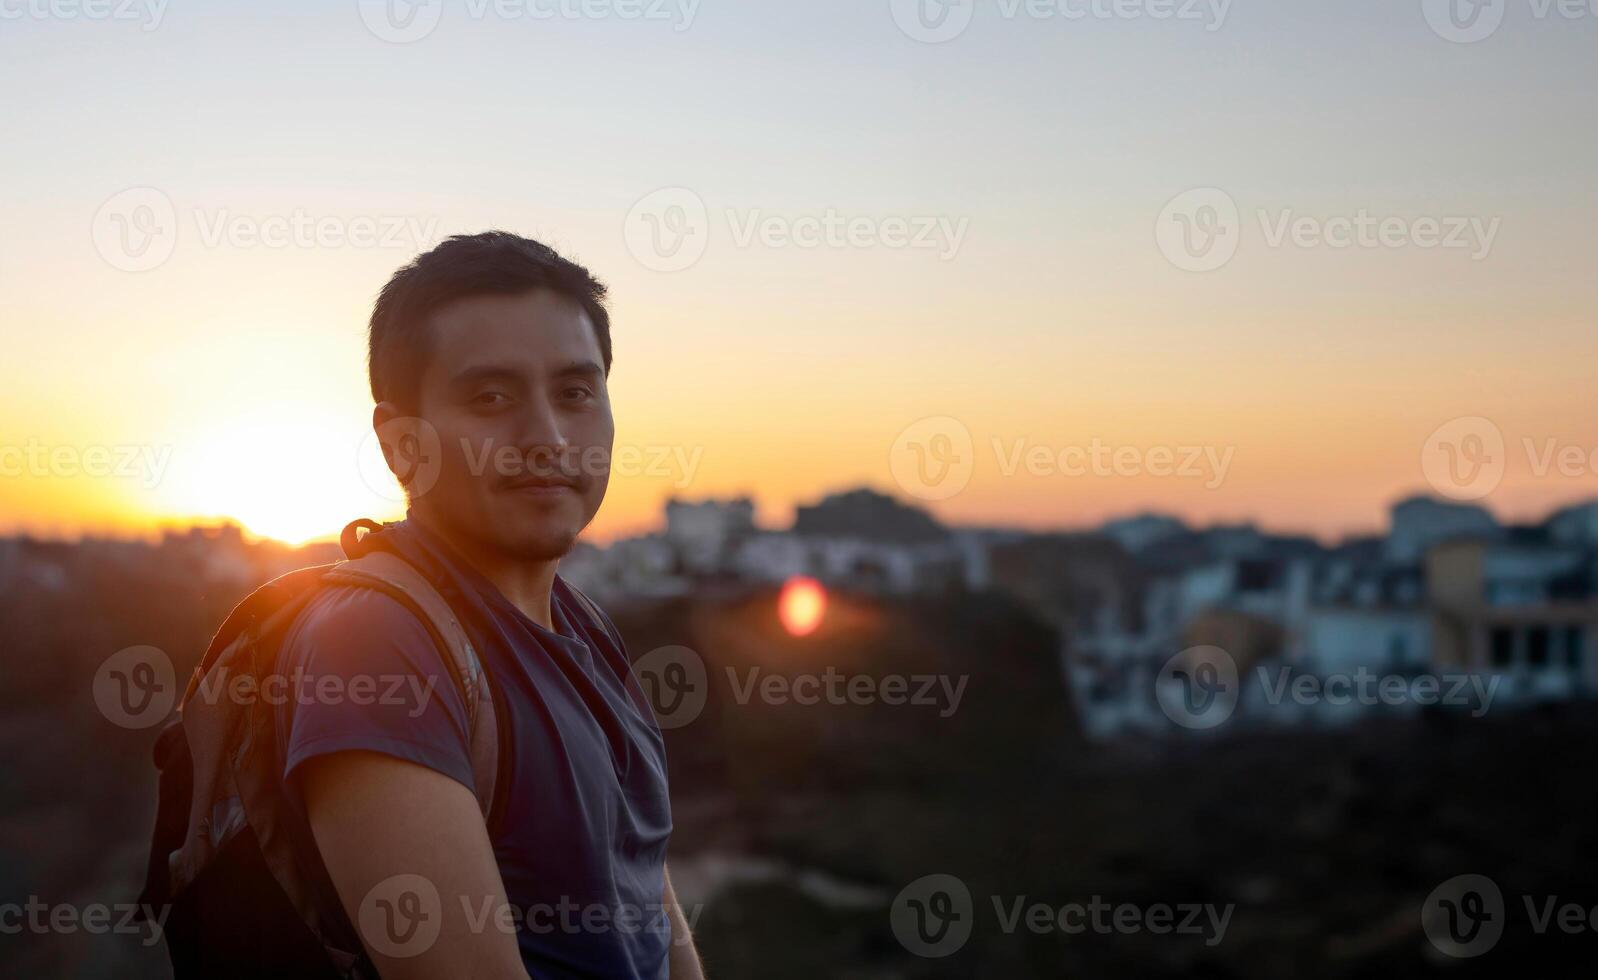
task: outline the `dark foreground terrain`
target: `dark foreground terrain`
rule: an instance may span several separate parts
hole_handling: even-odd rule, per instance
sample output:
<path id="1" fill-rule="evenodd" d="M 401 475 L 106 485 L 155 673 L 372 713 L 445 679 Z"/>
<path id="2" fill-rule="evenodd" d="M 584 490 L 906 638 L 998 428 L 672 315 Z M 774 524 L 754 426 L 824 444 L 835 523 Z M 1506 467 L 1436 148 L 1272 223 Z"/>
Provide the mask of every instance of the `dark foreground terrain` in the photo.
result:
<path id="1" fill-rule="evenodd" d="M 669 731 L 677 832 L 671 864 L 713 977 L 1224 977 L 1591 976 L 1598 934 L 1536 928 L 1529 910 L 1574 902 L 1588 914 L 1598 902 L 1598 783 L 1591 760 L 1598 749 L 1598 719 L 1588 706 L 1475 720 L 1445 714 L 1327 734 L 1246 735 L 1105 747 L 1081 742 L 1058 674 L 1053 634 L 1005 598 L 980 595 L 906 604 L 840 596 L 817 634 L 794 640 L 776 626 L 773 596 L 759 592 L 616 608 L 635 658 L 669 643 L 689 647 L 705 666 L 705 705 L 690 721 Z M 139 885 L 153 806 L 148 732 L 128 732 L 99 716 L 90 693 L 94 670 L 109 653 L 138 642 L 162 646 L 184 672 L 225 610 L 250 585 L 248 573 L 222 583 L 200 575 L 179 552 L 156 566 L 78 566 L 63 552 L 67 589 L 13 583 L 0 597 L 5 646 L 0 652 L 0 902 L 107 903 L 130 902 Z M 28 977 L 165 977 L 164 951 L 134 934 L 10 930 L 0 936 L 0 975 Z M 1463 873 L 1486 875 L 1502 890 L 1503 939 L 1478 959 L 1444 957 L 1423 931 L 1421 909 L 1437 886 Z M 912 955 L 893 930 L 890 909 L 903 888 L 930 874 L 955 875 L 969 892 L 969 939 L 942 959 Z M 1071 935 L 1012 911 L 1041 903 L 1052 910 L 1097 899 L 1112 906 L 1230 908 L 1224 932 L 1164 934 L 1111 928 Z M 913 695 L 921 677 L 967 678 L 959 701 L 893 704 L 865 696 L 807 704 L 745 688 L 752 677 L 822 675 L 829 668 L 845 676 L 904 676 Z M 298 556 L 261 556 L 261 577 Z"/>

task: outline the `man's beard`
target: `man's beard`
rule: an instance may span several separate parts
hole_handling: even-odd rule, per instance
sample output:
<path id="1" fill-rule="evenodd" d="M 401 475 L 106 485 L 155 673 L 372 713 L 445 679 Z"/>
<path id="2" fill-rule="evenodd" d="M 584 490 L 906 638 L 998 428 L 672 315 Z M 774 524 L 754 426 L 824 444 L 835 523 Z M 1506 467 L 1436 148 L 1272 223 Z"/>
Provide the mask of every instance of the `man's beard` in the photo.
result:
<path id="1" fill-rule="evenodd" d="M 561 559 L 571 551 L 575 545 L 580 532 L 552 536 L 538 535 L 536 540 L 511 542 L 507 549 L 507 542 L 495 541 L 490 544 L 521 560 L 533 562 L 555 561 Z"/>
<path id="2" fill-rule="evenodd" d="M 584 527 L 593 519 L 590 515 L 576 530 L 548 531 L 536 528 L 530 533 L 507 537 L 502 528 L 491 525 L 481 526 L 454 519 L 447 509 L 442 511 L 417 508 L 413 506 L 411 513 L 427 525 L 444 534 L 445 538 L 460 541 L 479 555 L 494 556 L 519 562 L 539 562 L 558 561 L 574 548 Z"/>

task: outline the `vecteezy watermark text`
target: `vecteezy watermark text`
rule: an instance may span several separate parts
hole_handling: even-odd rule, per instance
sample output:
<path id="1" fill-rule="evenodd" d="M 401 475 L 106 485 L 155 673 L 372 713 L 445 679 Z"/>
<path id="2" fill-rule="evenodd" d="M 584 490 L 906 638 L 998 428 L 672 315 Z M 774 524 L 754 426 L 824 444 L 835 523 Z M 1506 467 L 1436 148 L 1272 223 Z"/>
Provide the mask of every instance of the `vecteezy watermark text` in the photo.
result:
<path id="1" fill-rule="evenodd" d="M 671 480 L 673 489 L 685 489 L 694 482 L 705 447 L 663 444 L 599 446 L 516 446 L 485 439 L 460 438 L 448 447 L 473 478 L 491 474 L 507 480 L 521 477 L 578 480 L 592 478 Z M 392 419 L 364 435 L 356 451 L 356 463 L 362 479 L 371 490 L 392 500 L 414 499 L 430 491 L 442 475 L 446 458 L 446 445 L 435 427 L 422 418 L 407 417 Z"/>
<path id="2" fill-rule="evenodd" d="M 1005 21 L 1050 21 L 1070 23 L 1122 21 L 1181 22 L 1201 24 L 1210 33 L 1224 27 L 1232 0 L 996 0 L 996 12 Z M 978 0 L 888 0 L 894 21 L 906 36 L 918 42 L 936 44 L 954 40 L 969 28 L 974 18 Z"/>
<path id="3" fill-rule="evenodd" d="M 1472 717 L 1480 717 L 1489 711 L 1503 678 L 1469 671 L 1409 674 L 1381 673 L 1360 665 L 1349 671 L 1308 672 L 1285 665 L 1258 665 L 1251 675 L 1240 674 L 1235 659 L 1225 650 L 1212 644 L 1187 648 L 1169 659 L 1155 678 L 1154 698 L 1169 719 L 1186 729 L 1201 730 L 1218 727 L 1232 717 L 1243 695 L 1243 688 L 1250 676 L 1257 685 L 1264 703 L 1274 709 L 1288 703 L 1306 708 L 1321 705 L 1340 707 L 1356 704 L 1366 707 L 1439 706 L 1468 709 Z"/>
<path id="4" fill-rule="evenodd" d="M 474 22 L 492 19 L 504 22 L 597 21 L 641 21 L 670 23 L 674 32 L 686 31 L 694 24 L 700 0 L 466 0 L 452 11 L 452 16 L 461 13 Z M 396 44 L 407 44 L 422 40 L 433 33 L 443 19 L 445 0 L 358 0 L 358 9 L 367 29 L 380 40 Z"/>
<path id="5" fill-rule="evenodd" d="M 533 934 L 602 935 L 606 934 L 666 936 L 676 946 L 687 943 L 703 907 L 674 905 L 661 902 L 642 903 L 581 901 L 564 895 L 556 901 L 518 905 L 493 896 L 456 895 L 448 907 L 436 885 L 424 875 L 408 873 L 390 876 L 374 885 L 365 895 L 356 913 L 357 927 L 369 947 L 393 958 L 413 958 L 431 950 L 441 932 L 444 918 L 457 916 L 474 935 L 494 931 L 509 934 L 525 931 Z M 683 936 L 674 935 L 670 912 L 678 909 L 689 929 Z"/>
<path id="6" fill-rule="evenodd" d="M 391 249 L 409 252 L 423 251 L 439 241 L 439 217 L 394 213 L 342 215 L 315 214 L 301 207 L 285 211 L 248 213 L 222 208 L 191 208 L 189 215 L 203 247 L 245 249 Z M 145 272 L 159 267 L 169 260 L 178 246 L 182 221 L 178 207 L 165 192 L 153 187 L 135 187 L 119 192 L 103 202 L 93 218 L 91 230 L 95 249 L 108 264 L 125 272 Z"/>
<path id="7" fill-rule="evenodd" d="M 745 706 L 755 701 L 765 705 L 898 706 L 935 709 L 939 718 L 949 718 L 958 711 L 969 681 L 969 675 L 925 674 L 850 674 L 829 666 L 820 672 L 774 673 L 757 666 L 740 669 L 729 665 L 722 670 L 734 704 Z M 712 677 L 698 653 L 687 646 L 673 645 L 654 649 L 632 663 L 632 675 L 662 729 L 681 728 L 698 718 L 707 704 Z"/>
<path id="8" fill-rule="evenodd" d="M 1502 482 L 1514 454 L 1501 429 L 1492 420 L 1477 416 L 1466 416 L 1449 420 L 1431 433 L 1421 449 L 1421 469 L 1428 481 L 1440 494 L 1456 500 L 1476 500 L 1490 495 Z M 1589 479 L 1598 474 L 1598 445 L 1585 445 L 1548 437 L 1523 436 L 1518 444 L 1527 468 L 1534 478 Z"/>
<path id="9" fill-rule="evenodd" d="M 0 21 L 28 20 L 41 21 L 47 20 L 64 21 L 76 20 L 133 22 L 141 24 L 141 30 L 148 32 L 160 29 L 171 0 L 0 0 Z"/>
<path id="10" fill-rule="evenodd" d="M 235 669 L 223 662 L 198 680 L 192 696 L 198 703 L 248 705 L 340 705 L 375 706 L 405 710 L 407 718 L 417 718 L 425 711 L 440 683 L 451 683 L 447 678 L 408 671 L 375 674 L 315 672 L 299 664 L 286 671 L 256 672 Z M 134 730 L 145 729 L 168 720 L 176 706 L 179 690 L 173 661 L 158 647 L 142 645 L 125 648 L 106 659 L 94 676 L 92 695 L 102 715 L 118 726 Z"/>
<path id="11" fill-rule="evenodd" d="M 721 213 L 732 246 L 739 249 L 856 250 L 878 249 L 930 253 L 942 262 L 956 258 L 969 230 L 970 218 L 931 213 L 871 215 L 847 214 L 831 207 L 817 211 L 775 214 L 760 208 L 724 208 Z M 712 225 L 710 210 L 698 193 L 684 187 L 667 187 L 648 193 L 634 204 L 624 220 L 624 236 L 628 249 L 643 266 L 657 272 L 678 272 L 699 262 L 709 247 Z"/>
<path id="12" fill-rule="evenodd" d="M 159 484 L 175 448 L 170 445 L 133 444 L 78 446 L 46 444 L 31 437 L 24 445 L 0 445 L 0 478 L 30 477 L 114 479 L 138 479 L 142 489 L 150 489 Z"/>
<path id="13" fill-rule="evenodd" d="M 1542 936 L 1555 932 L 1567 935 L 1592 935 L 1598 932 L 1598 905 L 1589 905 L 1553 894 L 1522 894 L 1518 903 L 1508 902 L 1496 881 L 1483 874 L 1461 874 L 1444 882 L 1429 894 L 1421 909 L 1421 919 L 1424 931 L 1434 947 L 1447 956 L 1461 959 L 1479 957 L 1491 951 L 1499 942 L 1517 906 L 1523 910 L 1526 923 L 1535 935 Z"/>
<path id="14" fill-rule="evenodd" d="M 165 922 L 171 910 L 170 906 L 144 903 L 90 903 L 82 905 L 48 902 L 38 896 L 30 896 L 26 902 L 0 903 L 0 935 L 17 935 L 25 932 L 39 934 L 141 935 L 147 933 L 141 941 L 144 946 L 153 946 L 161 941 Z"/>
<path id="15" fill-rule="evenodd" d="M 1473 262 L 1488 259 L 1502 226 L 1500 217 L 1463 214 L 1409 216 L 1373 213 L 1363 206 L 1348 214 L 1305 215 L 1290 207 L 1274 209 L 1258 208 L 1255 213 L 1263 241 L 1268 248 L 1392 250 L 1409 249 L 1466 252 Z M 1229 264 L 1238 250 L 1245 229 L 1240 210 L 1233 196 L 1218 188 L 1210 187 L 1188 190 L 1169 201 L 1156 220 L 1155 237 L 1159 249 L 1173 265 L 1188 272 L 1210 272 Z"/>
<path id="16" fill-rule="evenodd" d="M 943 674 L 889 675 L 845 674 L 829 666 L 820 674 L 790 675 L 764 672 L 759 666 L 743 670 L 741 680 L 738 670 L 730 666 L 724 669 L 736 703 L 744 706 L 757 697 L 763 703 L 772 705 L 793 704 L 866 705 L 877 703 L 891 706 L 906 705 L 937 708 L 939 718 L 948 718 L 957 711 L 969 679 L 968 675 L 953 677 Z"/>
<path id="17" fill-rule="evenodd" d="M 929 214 L 878 217 L 842 214 L 831 207 L 818 214 L 774 215 L 757 208 L 748 210 L 726 209 L 725 215 L 736 248 L 748 248 L 757 243 L 765 248 L 834 249 L 864 249 L 877 248 L 934 251 L 940 260 L 949 261 L 957 254 L 969 228 L 969 218 Z"/>
<path id="18" fill-rule="evenodd" d="M 997 929 L 1008 935 L 1021 930 L 1037 934 L 1189 936 L 1201 939 L 1205 946 L 1214 947 L 1224 940 L 1235 906 L 1210 903 L 1151 903 L 1115 902 L 1095 893 L 1085 901 L 1054 903 L 1032 900 L 1027 895 L 989 897 Z M 916 879 L 899 892 L 890 909 L 890 925 L 897 939 L 910 953 L 927 958 L 948 957 L 963 947 L 976 926 L 977 908 L 965 883 L 953 874 L 935 874 Z"/>
<path id="19" fill-rule="evenodd" d="M 1133 477 L 1146 476 L 1201 480 L 1205 489 L 1216 489 L 1224 482 L 1235 452 L 1234 446 L 1219 447 L 1190 445 L 1141 447 L 1124 445 L 1112 446 L 1095 437 L 1089 444 L 1058 447 L 1030 443 L 1027 439 L 1013 439 L 1007 448 L 1001 439 L 993 439 L 992 446 L 1002 475 L 1008 478 L 1023 470 L 1029 475 L 1039 477 L 1062 475 L 1068 477 Z"/>
<path id="20" fill-rule="evenodd" d="M 1420 0 L 1424 17 L 1433 32 L 1445 40 L 1458 44 L 1473 44 L 1491 38 L 1503 25 L 1512 5 L 1511 0 Z M 1531 16 L 1538 21 L 1545 21 L 1555 17 L 1568 22 L 1598 18 L 1598 0 L 1526 0 Z"/>
<path id="21" fill-rule="evenodd" d="M 1141 446 L 1109 443 L 1097 436 L 1084 444 L 1047 444 L 1022 437 L 1007 439 L 994 437 L 989 444 L 1000 476 L 1009 479 L 1023 473 L 1034 478 L 1159 478 L 1199 480 L 1206 489 L 1216 489 L 1226 480 L 1235 454 L 1235 446 L 1184 444 Z M 963 492 L 977 469 L 978 453 L 971 432 L 960 420 L 947 416 L 933 416 L 918 420 L 901 431 L 889 449 L 889 470 L 896 483 L 909 495 L 928 501 L 944 500 Z"/>

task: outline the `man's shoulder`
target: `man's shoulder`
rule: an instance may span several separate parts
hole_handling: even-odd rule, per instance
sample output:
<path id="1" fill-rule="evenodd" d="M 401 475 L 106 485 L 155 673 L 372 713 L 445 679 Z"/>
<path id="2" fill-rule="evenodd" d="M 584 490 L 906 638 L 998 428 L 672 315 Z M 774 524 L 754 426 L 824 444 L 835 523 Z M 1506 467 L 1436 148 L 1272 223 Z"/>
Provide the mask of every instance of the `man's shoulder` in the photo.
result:
<path id="1" fill-rule="evenodd" d="M 285 634 L 276 658 L 275 703 L 285 779 L 309 758 L 356 750 L 383 754 L 431 768 L 473 789 L 474 785 L 471 713 L 441 650 L 427 627 L 403 601 L 376 589 L 328 582 L 309 598 Z"/>
<path id="2" fill-rule="evenodd" d="M 325 584 L 310 597 L 284 633 L 281 654 L 284 660 L 303 663 L 311 659 L 325 659 L 330 652 L 339 652 L 341 660 L 359 656 L 364 652 L 404 650 L 408 660 L 429 662 L 438 658 L 436 644 L 427 628 L 414 612 L 398 599 L 378 589 L 342 584 Z"/>

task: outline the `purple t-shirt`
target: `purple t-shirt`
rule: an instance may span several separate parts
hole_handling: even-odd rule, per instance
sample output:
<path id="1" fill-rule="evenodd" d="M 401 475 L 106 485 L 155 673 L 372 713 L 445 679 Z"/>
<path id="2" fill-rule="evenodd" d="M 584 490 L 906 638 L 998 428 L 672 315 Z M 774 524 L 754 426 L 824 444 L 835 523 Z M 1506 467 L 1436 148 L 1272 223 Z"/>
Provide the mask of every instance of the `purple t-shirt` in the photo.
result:
<path id="1" fill-rule="evenodd" d="M 496 792 L 508 794 L 490 833 L 524 962 L 532 977 L 665 978 L 671 930 L 663 902 L 665 850 L 671 827 L 663 742 L 646 701 L 629 677 L 629 663 L 613 624 L 590 617 L 558 576 L 551 596 L 555 631 L 546 630 L 521 613 L 494 587 L 413 522 L 408 522 L 412 556 L 460 616 L 495 686 L 497 706 L 506 716 L 510 758 L 502 761 Z M 466 707 L 427 628 L 401 602 L 375 591 L 340 586 L 315 596 L 287 633 L 278 665 L 288 693 L 279 711 L 280 756 L 291 799 L 300 804 L 292 774 L 306 759 L 347 750 L 375 751 L 431 768 L 473 789 Z M 468 901 L 468 921 L 483 923 L 486 897 L 440 896 L 446 902 Z"/>

